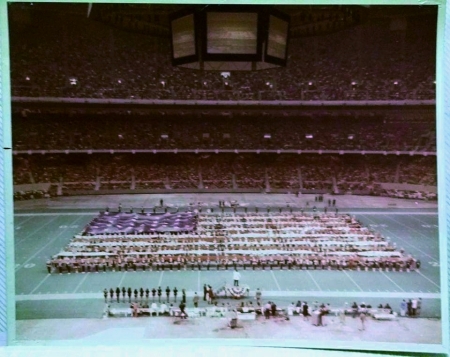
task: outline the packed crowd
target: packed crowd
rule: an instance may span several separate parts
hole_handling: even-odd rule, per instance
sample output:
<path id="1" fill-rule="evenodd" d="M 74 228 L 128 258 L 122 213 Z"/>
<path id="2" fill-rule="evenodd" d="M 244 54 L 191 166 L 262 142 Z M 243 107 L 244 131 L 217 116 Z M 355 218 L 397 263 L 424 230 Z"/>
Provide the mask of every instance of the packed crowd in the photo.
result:
<path id="1" fill-rule="evenodd" d="M 13 119 L 13 149 L 17 151 L 42 150 L 190 150 L 202 149 L 209 150 L 223 149 L 230 150 L 347 150 L 404 151 L 436 151 L 435 119 L 432 115 L 416 120 L 408 118 L 399 121 L 381 116 L 375 118 L 347 116 L 328 118 L 318 115 L 314 118 L 308 117 L 285 117 L 257 118 L 237 116 L 225 119 L 215 116 L 204 119 L 196 118 L 171 117 L 159 114 L 150 116 L 94 115 L 84 115 L 38 114 L 24 118 L 17 114 Z"/>
<path id="2" fill-rule="evenodd" d="M 172 67 L 170 41 L 166 38 L 156 38 L 145 34 L 131 33 L 107 26 L 80 15 L 72 14 L 45 13 L 46 19 L 29 31 L 20 31 L 21 22 L 11 18 L 10 27 L 12 95 L 24 97 L 66 97 L 97 98 L 243 100 L 376 100 L 435 99 L 435 63 L 436 33 L 435 18 L 409 17 L 406 31 L 391 31 L 389 23 L 372 21 L 337 33 L 304 38 L 291 38 L 289 45 L 289 56 L 287 67 L 261 71 L 233 72 L 226 88 L 222 77 L 216 72 L 208 72 Z"/>
<path id="3" fill-rule="evenodd" d="M 14 158 L 14 184 L 50 183 L 54 185 L 62 184 L 63 191 L 88 190 L 105 190 L 124 189 L 128 190 L 185 188 L 190 189 L 212 189 L 217 188 L 232 189 L 257 188 L 262 190 L 271 189 L 287 189 L 293 192 L 312 190 L 344 193 L 351 191 L 365 190 L 367 194 L 380 194 L 379 183 L 401 183 L 437 186 L 436 158 L 430 156 L 331 155 L 224 154 L 218 155 L 174 154 L 142 155 L 122 154 L 72 155 L 19 156 Z M 335 188 L 332 180 L 337 183 Z"/>
<path id="4" fill-rule="evenodd" d="M 361 269 L 406 271 L 418 269 L 421 263 L 377 233 L 362 226 L 360 222 L 350 215 L 287 212 L 285 213 L 256 213 L 198 214 L 196 230 L 192 231 L 180 231 L 168 228 L 163 231 L 145 233 L 139 233 L 131 228 L 122 227 L 123 232 L 113 233 L 80 234 L 75 236 L 65 249 L 48 261 L 47 265 L 49 272 L 88 272 L 114 270 L 139 270 L 224 269 L 233 268 L 254 269 L 319 269 L 352 270 Z M 135 213 L 129 213 L 131 218 Z"/>

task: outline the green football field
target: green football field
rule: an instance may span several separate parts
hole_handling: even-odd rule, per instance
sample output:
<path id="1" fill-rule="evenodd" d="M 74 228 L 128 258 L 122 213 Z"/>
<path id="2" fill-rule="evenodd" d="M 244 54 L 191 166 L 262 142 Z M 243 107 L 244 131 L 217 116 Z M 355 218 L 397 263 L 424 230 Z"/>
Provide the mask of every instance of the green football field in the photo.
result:
<path id="1" fill-rule="evenodd" d="M 150 289 L 154 287 L 186 289 L 189 305 L 194 292 L 202 293 L 203 284 L 209 284 L 216 288 L 232 281 L 232 271 L 226 271 L 142 271 L 57 274 L 48 274 L 45 263 L 47 259 L 65 247 L 72 237 L 98 214 L 93 210 L 44 210 L 17 211 L 15 215 L 15 259 L 16 313 L 17 319 L 32 319 L 88 317 L 97 318 L 101 316 L 104 309 L 103 288 L 125 287 Z M 371 271 L 273 270 L 257 271 L 249 270 L 242 271 L 241 283 L 250 286 L 252 298 L 257 287 L 263 291 L 263 299 L 274 300 L 280 307 L 299 300 L 325 302 L 337 307 L 355 301 L 374 305 L 389 303 L 397 312 L 401 299 L 422 298 L 422 316 L 437 317 L 441 316 L 438 220 L 437 212 L 431 210 L 391 209 L 385 210 L 369 209 L 346 209 L 341 212 L 352 212 L 363 224 L 376 230 L 422 262 L 420 271 L 414 272 Z"/>

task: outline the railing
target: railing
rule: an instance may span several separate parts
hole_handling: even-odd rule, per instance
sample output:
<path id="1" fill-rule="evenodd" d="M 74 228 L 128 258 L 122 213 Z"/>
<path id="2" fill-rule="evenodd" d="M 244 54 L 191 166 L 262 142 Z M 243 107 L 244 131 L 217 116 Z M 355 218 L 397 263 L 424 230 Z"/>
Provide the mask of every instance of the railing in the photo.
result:
<path id="1" fill-rule="evenodd" d="M 81 104 L 85 105 L 94 104 L 121 104 L 140 105 L 144 106 L 149 105 L 161 105 L 206 106 L 216 105 L 239 106 L 273 106 L 280 107 L 303 106 L 317 106 L 321 107 L 326 106 L 406 106 L 429 106 L 437 104 L 435 100 L 404 100 L 400 101 L 394 100 L 366 100 L 344 101 L 329 101 L 319 100 L 311 101 L 291 100 L 287 101 L 279 100 L 190 100 L 176 100 L 169 99 L 165 100 L 151 99 L 102 99 L 80 98 L 39 97 L 22 97 L 12 96 L 12 103 L 44 103 L 49 104 L 54 103 Z"/>
<path id="2" fill-rule="evenodd" d="M 26 154 L 77 154 L 84 153 L 89 154 L 104 153 L 108 154 L 129 153 L 133 154 L 140 153 L 151 153 L 155 154 L 160 153 L 193 153 L 191 154 L 213 153 L 217 154 L 222 153 L 233 153 L 237 154 L 244 153 L 258 153 L 295 154 L 337 154 L 341 155 L 348 154 L 353 154 L 370 155 L 374 154 L 379 155 L 390 155 L 429 156 L 436 156 L 436 152 L 428 151 L 391 151 L 369 150 L 306 150 L 284 149 L 273 150 L 257 149 L 126 149 L 98 149 L 76 150 L 69 149 L 67 150 L 13 150 L 13 155 Z"/>

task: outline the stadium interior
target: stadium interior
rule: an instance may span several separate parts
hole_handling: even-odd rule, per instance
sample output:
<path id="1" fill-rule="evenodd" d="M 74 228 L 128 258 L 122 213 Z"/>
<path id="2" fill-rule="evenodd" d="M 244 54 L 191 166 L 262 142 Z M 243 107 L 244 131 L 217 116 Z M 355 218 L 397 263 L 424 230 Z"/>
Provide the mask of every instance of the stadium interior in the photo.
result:
<path id="1" fill-rule="evenodd" d="M 223 326 L 244 328 L 248 338 L 270 338 L 275 325 L 261 326 L 263 320 L 286 321 L 284 336 L 291 339 L 299 329 L 312 339 L 350 340 L 365 327 L 362 315 L 370 317 L 371 337 L 363 332 L 358 341 L 440 344 L 441 335 L 423 332 L 440 329 L 441 317 L 436 144 L 436 6 L 377 6 L 297 5 L 216 7 L 151 4 L 92 4 L 8 3 L 9 12 L 15 236 L 17 338 L 21 340 L 115 338 L 114 326 L 130 334 L 132 317 L 149 317 L 154 330 L 153 316 L 168 315 L 166 333 L 156 337 L 245 337 L 220 330 Z M 69 334 L 52 327 L 46 335 L 38 324 L 64 324 L 70 319 L 75 327 L 82 320 L 93 327 L 91 333 Z M 240 289 L 232 284 L 233 271 L 239 271 L 242 277 Z M 309 304 L 311 321 L 301 318 L 305 303 Z M 312 325 L 326 325 L 327 332 L 312 332 Z M 179 329 L 190 325 L 199 335 L 193 336 Z M 419 332 L 399 337 L 404 326 Z M 163 301 L 150 292 L 162 286 Z M 141 338 L 156 336 L 147 326 Z M 197 306 L 192 305 L 196 294 L 201 298 Z M 257 299 L 257 288 L 261 289 L 262 299 Z"/>

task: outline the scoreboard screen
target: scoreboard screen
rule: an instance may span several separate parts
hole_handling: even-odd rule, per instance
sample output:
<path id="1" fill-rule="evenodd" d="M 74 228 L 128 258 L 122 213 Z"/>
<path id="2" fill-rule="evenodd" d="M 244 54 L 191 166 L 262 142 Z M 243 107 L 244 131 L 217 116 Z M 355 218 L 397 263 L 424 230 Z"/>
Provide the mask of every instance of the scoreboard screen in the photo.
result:
<path id="1" fill-rule="evenodd" d="M 195 55 L 196 53 L 195 28 L 194 30 L 194 14 L 189 14 L 189 15 L 173 20 L 171 24 L 172 28 L 172 36 L 173 58 L 176 59 Z"/>
<path id="2" fill-rule="evenodd" d="M 248 54 L 257 55 L 258 35 L 257 27 L 258 25 L 258 13 L 244 12 L 207 12 L 207 37 L 206 52 L 209 54 Z"/>
<path id="3" fill-rule="evenodd" d="M 267 46 L 267 55 L 275 57 L 283 60 L 286 58 L 287 42 L 288 34 L 289 22 L 274 16 L 270 14 L 269 21 L 268 41 Z"/>
<path id="4" fill-rule="evenodd" d="M 212 5 L 204 7 L 187 7 L 169 15 L 171 26 L 172 62 L 173 66 L 182 66 L 186 68 L 221 71 L 238 70 L 260 70 L 282 66 L 286 66 L 290 25 L 290 17 L 272 7 L 263 7 L 255 5 L 217 6 Z"/>

